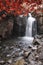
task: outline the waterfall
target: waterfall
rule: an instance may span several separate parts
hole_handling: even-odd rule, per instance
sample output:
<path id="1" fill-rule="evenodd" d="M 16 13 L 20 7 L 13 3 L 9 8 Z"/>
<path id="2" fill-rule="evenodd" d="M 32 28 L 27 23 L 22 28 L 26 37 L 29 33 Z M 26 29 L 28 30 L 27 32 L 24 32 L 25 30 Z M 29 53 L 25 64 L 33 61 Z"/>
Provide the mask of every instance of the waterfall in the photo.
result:
<path id="1" fill-rule="evenodd" d="M 32 26 L 35 20 L 34 16 L 33 18 L 30 12 L 28 15 L 29 15 L 27 21 L 26 27 L 26 31 L 25 36 L 30 37 L 32 37 Z"/>
<path id="2" fill-rule="evenodd" d="M 34 38 L 33 36 L 32 38 L 32 28 L 34 25 L 35 19 L 36 18 L 32 17 L 31 13 L 27 14 L 29 15 L 27 19 L 26 25 L 26 29 L 25 36 L 21 37 L 19 37 L 19 40 L 23 41 L 22 42 L 27 44 L 27 45 L 33 42 Z M 34 33 L 34 32 L 33 31 L 33 33 Z"/>

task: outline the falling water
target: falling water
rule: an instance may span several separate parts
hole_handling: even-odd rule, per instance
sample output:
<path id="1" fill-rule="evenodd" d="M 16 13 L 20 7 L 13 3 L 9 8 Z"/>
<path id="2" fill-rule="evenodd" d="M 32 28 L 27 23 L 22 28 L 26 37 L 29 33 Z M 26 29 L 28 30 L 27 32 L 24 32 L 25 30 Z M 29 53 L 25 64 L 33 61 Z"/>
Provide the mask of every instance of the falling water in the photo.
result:
<path id="1" fill-rule="evenodd" d="M 35 20 L 36 19 L 32 17 L 31 13 L 29 13 L 29 16 L 27 20 L 26 31 L 25 36 L 30 37 L 32 37 L 32 26 Z"/>
<path id="2" fill-rule="evenodd" d="M 27 45 L 33 42 L 34 38 L 33 36 L 32 38 L 32 31 L 33 23 L 35 22 L 35 18 L 33 17 L 32 16 L 30 12 L 29 15 L 29 16 L 27 20 L 26 28 L 26 32 L 24 37 L 20 37 L 18 38 L 22 40 L 21 41 L 27 44 Z"/>

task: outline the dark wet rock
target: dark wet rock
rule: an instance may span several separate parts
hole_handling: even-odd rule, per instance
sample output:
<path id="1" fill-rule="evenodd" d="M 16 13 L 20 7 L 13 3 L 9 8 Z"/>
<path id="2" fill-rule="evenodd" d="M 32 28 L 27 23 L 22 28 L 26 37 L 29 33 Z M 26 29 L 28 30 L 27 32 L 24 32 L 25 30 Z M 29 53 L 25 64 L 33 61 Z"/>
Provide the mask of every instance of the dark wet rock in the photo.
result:
<path id="1" fill-rule="evenodd" d="M 34 39 L 33 44 L 36 45 L 40 45 L 41 43 L 40 39 Z"/>
<path id="2" fill-rule="evenodd" d="M 38 45 L 43 44 L 43 35 L 36 35 L 34 38 L 33 44 L 36 45 Z"/>
<path id="3" fill-rule="evenodd" d="M 33 51 L 37 50 L 37 46 L 32 46 L 32 51 Z"/>
<path id="4" fill-rule="evenodd" d="M 39 58 L 39 56 L 37 54 L 35 57 L 36 62 Z"/>
<path id="5" fill-rule="evenodd" d="M 37 44 L 36 46 L 32 45 L 28 45 L 30 46 L 28 48 L 32 50 L 30 51 L 34 51 L 37 50 Z"/>
<path id="6" fill-rule="evenodd" d="M 32 47 L 32 45 L 30 45 L 27 47 L 31 49 Z"/>

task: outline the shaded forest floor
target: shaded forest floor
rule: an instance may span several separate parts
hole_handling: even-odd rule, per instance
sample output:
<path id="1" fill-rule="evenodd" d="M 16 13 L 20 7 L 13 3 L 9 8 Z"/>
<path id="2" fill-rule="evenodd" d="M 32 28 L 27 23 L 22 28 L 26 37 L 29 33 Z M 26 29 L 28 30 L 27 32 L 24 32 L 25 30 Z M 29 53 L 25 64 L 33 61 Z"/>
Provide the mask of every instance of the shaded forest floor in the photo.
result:
<path id="1" fill-rule="evenodd" d="M 28 40 L 28 43 L 24 42 L 18 41 L 20 39 L 13 39 L 15 38 L 11 39 L 4 41 L 3 39 L 2 43 L 0 40 L 0 65 L 43 65 L 43 35 L 36 35 L 32 43 L 32 45 Z"/>

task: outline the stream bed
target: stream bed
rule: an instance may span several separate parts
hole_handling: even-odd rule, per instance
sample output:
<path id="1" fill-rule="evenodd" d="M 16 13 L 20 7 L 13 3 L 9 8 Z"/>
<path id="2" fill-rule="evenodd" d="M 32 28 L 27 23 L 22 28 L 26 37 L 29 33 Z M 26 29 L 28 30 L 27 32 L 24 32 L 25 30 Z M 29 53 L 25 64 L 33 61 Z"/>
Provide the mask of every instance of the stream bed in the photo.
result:
<path id="1" fill-rule="evenodd" d="M 39 41 L 36 42 L 34 42 L 35 43 L 35 45 L 31 43 L 33 43 L 33 40 L 35 40 L 33 37 L 32 38 L 31 37 L 19 37 L 15 39 L 15 38 L 9 39 L 9 40 L 6 40 L 7 41 L 3 40 L 2 42 L 0 41 L 0 65 L 43 65 L 42 61 L 43 62 L 43 47 L 42 47 L 43 44 L 40 44 L 41 42 L 39 43 Z M 42 39 L 43 40 L 43 37 L 40 39 L 37 38 L 37 36 L 35 38 L 37 38 L 39 40 L 41 40 L 42 42 L 43 43 Z M 42 56 L 41 60 L 39 57 Z M 42 55 L 41 55 L 42 52 Z M 40 37 L 40 36 L 39 36 Z M 39 44 L 38 43 L 39 43 Z"/>

